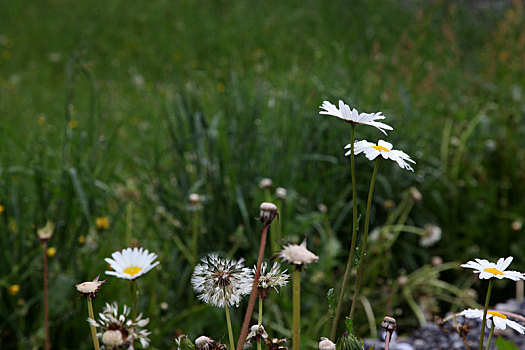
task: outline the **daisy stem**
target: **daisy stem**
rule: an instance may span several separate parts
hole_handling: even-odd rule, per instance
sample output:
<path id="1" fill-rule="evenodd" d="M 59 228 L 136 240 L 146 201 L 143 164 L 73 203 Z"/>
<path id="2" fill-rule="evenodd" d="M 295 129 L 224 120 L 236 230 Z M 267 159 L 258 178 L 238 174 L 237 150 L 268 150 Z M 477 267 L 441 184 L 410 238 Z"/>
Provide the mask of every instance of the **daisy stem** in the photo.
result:
<path id="1" fill-rule="evenodd" d="M 99 350 L 100 348 L 97 336 L 96 335 L 96 329 L 94 325 L 90 324 L 91 333 L 94 346 L 95 350 Z M 87 297 L 87 301 L 88 311 L 89 317 L 93 320 L 95 320 L 92 304 L 92 299 L 91 297 Z"/>
<path id="2" fill-rule="evenodd" d="M 233 336 L 233 332 L 231 322 L 229 309 L 228 305 L 225 305 L 225 310 L 227 322 L 228 332 L 229 336 L 230 348 L 232 350 L 236 349 L 235 348 L 234 340 Z"/>
<path id="3" fill-rule="evenodd" d="M 249 326 L 255 303 L 258 296 L 258 287 L 261 268 L 266 243 L 267 233 L 270 225 L 269 223 L 264 225 L 261 233 L 261 237 L 256 269 L 253 282 L 249 300 L 238 341 L 236 350 L 242 350 L 248 334 Z"/>
<path id="4" fill-rule="evenodd" d="M 491 342 L 495 327 L 495 323 L 493 322 L 492 322 L 491 330 L 490 331 L 487 344 L 485 350 L 489 350 Z"/>
<path id="5" fill-rule="evenodd" d="M 493 281 L 494 280 L 490 279 L 487 293 L 486 298 L 482 323 L 481 330 L 480 340 L 478 349 L 481 350 L 483 349 L 484 337 L 485 328 L 486 324 L 486 319 L 489 303 L 491 292 L 493 285 Z"/>
<path id="6" fill-rule="evenodd" d="M 137 304 L 138 300 L 137 287 L 137 280 L 135 279 L 131 281 L 131 286 L 133 301 L 133 307 L 132 312 L 133 322 L 135 322 L 137 313 Z"/>
<path id="7" fill-rule="evenodd" d="M 355 250 L 357 233 L 357 205 L 356 186 L 355 163 L 354 147 L 355 139 L 355 131 L 356 125 L 352 124 L 351 131 L 351 153 L 350 157 L 351 161 L 352 194 L 353 208 L 352 235 L 351 242 L 351 246 L 349 251 L 348 258 L 339 296 L 331 331 L 330 339 L 335 340 L 337 326 L 341 313 L 341 309 L 343 301 L 345 289 L 352 265 L 353 255 Z"/>
<path id="8" fill-rule="evenodd" d="M 45 340 L 45 349 L 48 350 L 50 349 L 50 345 L 49 322 L 49 318 L 48 283 L 48 273 L 47 250 L 47 239 L 42 240 L 43 252 L 43 286 L 44 292 L 43 290 L 44 296 L 44 318 Z"/>
<path id="9" fill-rule="evenodd" d="M 358 268 L 357 273 L 355 290 L 352 303 L 350 314 L 349 318 L 353 319 L 354 314 L 360 287 L 362 273 L 363 269 L 367 243 L 368 237 L 369 226 L 370 212 L 371 203 L 374 189 L 376 176 L 379 166 L 379 158 L 377 158 L 376 162 L 371 179 L 367 203 L 365 219 L 363 240 L 361 244 L 361 248 Z"/>
<path id="10" fill-rule="evenodd" d="M 301 269 L 299 265 L 294 265 L 293 276 L 293 331 L 292 346 L 293 344 L 292 350 L 300 350 L 300 277 Z"/>
<path id="11" fill-rule="evenodd" d="M 258 324 L 259 326 L 262 325 L 263 304 L 263 299 L 259 296 L 258 307 Z M 257 350 L 261 350 L 261 340 L 260 340 L 258 341 L 257 342 Z"/>

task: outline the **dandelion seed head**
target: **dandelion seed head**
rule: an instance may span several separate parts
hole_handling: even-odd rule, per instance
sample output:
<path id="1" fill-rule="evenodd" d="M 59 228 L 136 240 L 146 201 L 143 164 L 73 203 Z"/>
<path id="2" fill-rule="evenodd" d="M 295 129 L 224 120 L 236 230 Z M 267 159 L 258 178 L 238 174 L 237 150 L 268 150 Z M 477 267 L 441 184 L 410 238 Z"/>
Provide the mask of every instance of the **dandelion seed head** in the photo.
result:
<path id="1" fill-rule="evenodd" d="M 306 247 L 306 239 L 300 245 L 294 244 L 289 244 L 283 247 L 283 248 L 278 255 L 282 260 L 288 263 L 298 266 L 306 265 L 318 261 L 319 257 L 310 251 Z"/>

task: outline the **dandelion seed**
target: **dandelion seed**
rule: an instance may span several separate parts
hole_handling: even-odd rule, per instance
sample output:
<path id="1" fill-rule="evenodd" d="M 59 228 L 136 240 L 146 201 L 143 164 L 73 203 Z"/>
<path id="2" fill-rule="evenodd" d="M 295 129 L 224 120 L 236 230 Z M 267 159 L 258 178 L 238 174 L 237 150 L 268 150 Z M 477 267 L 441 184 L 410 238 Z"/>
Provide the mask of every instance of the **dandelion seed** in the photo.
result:
<path id="1" fill-rule="evenodd" d="M 102 285 L 102 284 L 106 282 L 106 280 L 99 281 L 99 276 L 97 276 L 94 280 L 81 283 L 76 285 L 76 288 L 83 296 L 91 298 L 95 298 Z"/>
<path id="2" fill-rule="evenodd" d="M 495 263 L 490 262 L 484 259 L 475 259 L 475 261 L 469 261 L 465 264 L 462 264 L 461 267 L 475 269 L 474 273 L 478 273 L 480 279 L 489 279 L 493 277 L 500 279 L 507 278 L 516 281 L 520 280 L 525 279 L 525 275 L 523 273 L 515 271 L 506 271 L 506 269 L 510 264 L 514 258 L 511 256 L 505 259 L 501 258 Z"/>
<path id="3" fill-rule="evenodd" d="M 335 116 L 343 120 L 356 125 L 367 125 L 375 127 L 386 135 L 386 132 L 383 130 L 393 130 L 392 126 L 376 121 L 386 118 L 380 112 L 374 113 L 359 113 L 355 108 L 350 111 L 350 107 L 341 100 L 339 100 L 339 109 L 333 104 L 328 101 L 324 101 L 320 108 L 324 110 L 318 113 L 322 114 Z"/>
<path id="4" fill-rule="evenodd" d="M 357 155 L 363 152 L 368 160 L 374 160 L 377 156 L 381 155 L 385 159 L 389 159 L 394 161 L 403 169 L 413 171 L 413 169 L 407 162 L 416 163 L 407 154 L 402 151 L 392 149 L 392 144 L 382 140 L 379 140 L 377 144 L 372 143 L 364 140 L 354 142 L 354 154 Z M 345 145 L 345 149 L 351 149 L 351 144 Z M 351 154 L 351 150 L 344 154 L 347 156 Z"/>
<path id="5" fill-rule="evenodd" d="M 195 267 L 191 280 L 194 290 L 200 300 L 208 304 L 219 307 L 234 306 L 238 306 L 242 296 L 250 293 L 253 280 L 250 274 L 250 270 L 243 265 L 244 259 L 241 258 L 239 261 L 219 258 L 215 252 L 202 259 L 200 264 Z"/>
<path id="6" fill-rule="evenodd" d="M 525 334 L 525 327 L 514 321 L 508 319 L 507 316 L 499 312 L 492 310 L 487 310 L 487 326 L 489 328 L 493 327 L 489 321 L 493 321 L 494 323 L 495 329 L 505 330 L 507 326 L 513 329 L 522 334 Z M 475 319 L 483 319 L 484 311 L 479 309 L 468 309 L 461 312 L 460 314 L 468 318 Z"/>
<path id="7" fill-rule="evenodd" d="M 133 247 L 133 249 L 129 248 L 112 253 L 112 258 L 106 258 L 105 260 L 114 271 L 105 271 L 106 274 L 129 280 L 133 280 L 145 274 L 159 264 L 159 262 L 154 262 L 157 257 L 156 253 L 151 253 L 146 249 Z"/>

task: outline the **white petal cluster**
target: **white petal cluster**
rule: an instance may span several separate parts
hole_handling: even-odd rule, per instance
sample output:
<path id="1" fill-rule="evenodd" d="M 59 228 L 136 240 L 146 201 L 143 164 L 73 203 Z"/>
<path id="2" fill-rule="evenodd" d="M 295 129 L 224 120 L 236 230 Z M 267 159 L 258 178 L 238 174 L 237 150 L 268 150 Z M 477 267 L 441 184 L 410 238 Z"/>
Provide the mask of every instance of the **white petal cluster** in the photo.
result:
<path id="1" fill-rule="evenodd" d="M 133 249 L 129 248 L 112 253 L 112 258 L 106 258 L 105 260 L 111 267 L 114 271 L 105 271 L 106 274 L 129 280 L 133 280 L 145 274 L 159 264 L 159 261 L 155 262 L 158 256 L 154 253 L 150 253 L 147 249 L 133 247 Z"/>
<path id="2" fill-rule="evenodd" d="M 306 239 L 299 245 L 295 244 L 291 244 L 284 246 L 282 250 L 279 252 L 278 256 L 284 261 L 297 266 L 300 266 L 312 263 L 318 261 L 319 257 L 310 251 L 306 247 Z"/>
<path id="3" fill-rule="evenodd" d="M 212 253 L 202 259 L 200 264 L 195 267 L 191 280 L 194 290 L 200 300 L 208 304 L 219 307 L 232 306 L 238 306 L 242 296 L 250 293 L 253 281 L 249 268 L 244 267 L 242 258 L 238 261 L 227 259 L 220 259 L 216 253 Z"/>
<path id="4" fill-rule="evenodd" d="M 514 258 L 510 256 L 505 259 L 501 257 L 496 263 L 490 262 L 484 259 L 475 259 L 475 261 L 469 261 L 466 263 L 461 265 L 461 267 L 474 269 L 474 273 L 478 273 L 480 279 L 486 279 L 495 278 L 500 279 L 507 278 L 516 281 L 525 279 L 525 275 L 523 273 L 516 271 L 506 271 L 507 267 L 508 267 Z"/>
<path id="5" fill-rule="evenodd" d="M 281 266 L 278 262 L 274 262 L 271 268 L 267 271 L 268 266 L 267 262 L 263 262 L 261 266 L 260 277 L 259 276 L 258 288 L 267 289 L 273 287 L 277 291 L 278 291 L 276 287 L 281 287 L 285 286 L 288 282 L 289 274 L 286 274 L 287 270 L 280 271 Z M 251 271 L 251 275 L 255 277 L 256 269 L 256 265 Z"/>
<path id="6" fill-rule="evenodd" d="M 507 326 L 517 331 L 522 334 L 525 334 L 525 327 L 514 321 L 510 320 L 503 314 L 499 312 L 495 311 L 488 310 L 487 315 L 487 327 L 491 329 L 492 325 L 489 321 L 494 322 L 495 329 L 505 330 Z M 484 311 L 479 309 L 468 309 L 461 312 L 461 315 L 473 319 L 483 319 Z"/>
<path id="7" fill-rule="evenodd" d="M 416 163 L 407 154 L 402 151 L 398 150 L 394 150 L 392 144 L 387 142 L 383 140 L 378 141 L 377 145 L 371 142 L 364 140 L 354 142 L 354 155 L 357 155 L 363 152 L 368 160 L 373 160 L 380 155 L 385 159 L 389 159 L 396 162 L 401 168 L 413 171 L 413 169 L 407 162 Z M 344 149 L 350 149 L 345 155 L 351 155 L 351 144 L 347 144 Z"/>
<path id="8" fill-rule="evenodd" d="M 98 320 L 88 318 L 88 322 L 95 327 L 100 328 L 100 332 L 96 334 L 102 341 L 106 349 L 112 349 L 121 348 L 127 346 L 132 346 L 134 340 L 139 340 L 143 348 L 149 347 L 149 338 L 150 332 L 143 328 L 149 323 L 149 318 L 143 319 L 142 313 L 137 316 L 135 322 L 129 317 L 130 309 L 125 304 L 120 315 L 118 309 L 118 305 L 115 301 L 113 304 L 106 303 L 104 311 L 99 314 Z"/>
<path id="9" fill-rule="evenodd" d="M 350 107 L 341 100 L 339 100 L 339 109 L 333 104 L 328 101 L 324 101 L 320 108 L 324 110 L 318 113 L 322 114 L 335 116 L 341 119 L 354 124 L 358 124 L 369 125 L 375 127 L 386 135 L 386 132 L 383 130 L 393 130 L 392 126 L 376 121 L 386 118 L 380 112 L 374 113 L 359 113 L 355 108 L 351 110 Z"/>

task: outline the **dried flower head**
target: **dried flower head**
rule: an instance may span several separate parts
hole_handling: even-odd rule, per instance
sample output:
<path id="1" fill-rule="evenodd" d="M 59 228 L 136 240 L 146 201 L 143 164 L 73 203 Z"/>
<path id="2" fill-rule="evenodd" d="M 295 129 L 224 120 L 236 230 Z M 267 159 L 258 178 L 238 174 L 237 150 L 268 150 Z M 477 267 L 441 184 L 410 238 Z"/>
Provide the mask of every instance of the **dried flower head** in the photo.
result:
<path id="1" fill-rule="evenodd" d="M 190 209 L 191 210 L 198 210 L 202 209 L 202 205 L 203 197 L 200 195 L 196 193 L 192 193 L 189 195 Z"/>
<path id="2" fill-rule="evenodd" d="M 262 189 L 268 189 L 272 187 L 273 185 L 273 181 L 269 178 L 264 178 L 260 180 L 259 184 L 259 188 Z"/>
<path id="3" fill-rule="evenodd" d="M 267 345 L 269 350 L 286 350 L 288 349 L 287 344 L 287 340 L 289 339 L 283 338 L 268 338 L 264 340 Z"/>
<path id="4" fill-rule="evenodd" d="M 284 261 L 297 266 L 301 266 L 309 264 L 318 261 L 319 257 L 310 251 L 306 247 L 306 239 L 300 245 L 294 244 L 289 244 L 283 247 L 283 249 L 279 252 L 278 256 Z"/>
<path id="5" fill-rule="evenodd" d="M 396 329 L 396 321 L 393 317 L 387 316 L 385 316 L 381 324 L 381 326 L 386 332 L 393 333 Z"/>
<path id="6" fill-rule="evenodd" d="M 438 242 L 441 238 L 442 234 L 442 230 L 439 226 L 427 224 L 424 228 L 424 233 L 419 242 L 420 246 L 425 247 L 429 247 L 433 245 Z"/>
<path id="7" fill-rule="evenodd" d="M 212 338 L 205 336 L 200 336 L 195 340 L 195 344 L 196 350 L 228 350 L 227 346 L 218 342 L 214 341 Z"/>
<path id="8" fill-rule="evenodd" d="M 238 261 L 227 259 L 220 259 L 216 253 L 212 253 L 202 259 L 200 264 L 195 267 L 191 280 L 192 285 L 200 300 L 208 304 L 219 307 L 232 306 L 238 306 L 242 296 L 250 293 L 253 280 L 250 273 L 250 270 L 243 265 L 244 259 L 242 258 Z"/>
<path id="9" fill-rule="evenodd" d="M 106 258 L 105 260 L 111 267 L 115 271 L 106 271 L 106 275 L 112 275 L 124 279 L 133 280 L 145 274 L 159 264 L 159 262 L 154 262 L 157 257 L 156 253 L 151 253 L 146 249 L 134 247 L 133 249 L 129 248 L 112 253 L 112 258 Z"/>
<path id="10" fill-rule="evenodd" d="M 268 337 L 268 335 L 263 326 L 264 325 L 253 325 L 250 329 L 250 333 L 248 334 L 247 339 L 248 342 L 266 340 Z"/>
<path id="11" fill-rule="evenodd" d="M 276 187 L 276 195 L 277 199 L 284 200 L 286 200 L 287 196 L 287 191 L 286 189 L 282 187 L 278 187 L 277 189 Z"/>
<path id="12" fill-rule="evenodd" d="M 180 336 L 175 337 L 175 341 L 177 349 L 178 350 L 195 350 L 195 346 L 188 337 L 188 336 L 184 334 L 178 335 Z"/>
<path id="13" fill-rule="evenodd" d="M 95 298 L 102 285 L 107 280 L 99 281 L 99 276 L 97 276 L 93 281 L 89 281 L 81 283 L 76 285 L 76 288 L 82 295 L 83 296 L 91 298 Z"/>
<path id="14" fill-rule="evenodd" d="M 281 287 L 285 286 L 288 282 L 289 274 L 286 274 L 287 270 L 280 271 L 281 266 L 278 262 L 274 262 L 271 268 L 267 271 L 268 266 L 267 262 L 262 262 L 259 280 L 258 284 L 259 294 L 261 298 L 265 297 L 269 288 L 274 288 L 278 293 L 277 287 Z M 256 272 L 256 265 L 250 272 L 253 279 Z"/>
<path id="15" fill-rule="evenodd" d="M 260 206 L 260 221 L 265 225 L 270 225 L 276 217 L 280 216 L 279 215 L 276 204 L 271 203 L 267 202 L 263 202 Z"/>
<path id="16" fill-rule="evenodd" d="M 318 349 L 321 350 L 335 350 L 336 348 L 336 346 L 330 339 L 322 337 L 318 344 Z"/>
<path id="17" fill-rule="evenodd" d="M 53 234 L 55 226 L 54 222 L 48 221 L 44 227 L 40 228 L 37 230 L 37 234 L 40 240 L 42 241 L 46 241 L 50 239 Z"/>
<path id="18" fill-rule="evenodd" d="M 104 311 L 99 314 L 98 320 L 88 318 L 88 322 L 95 327 L 100 328 L 100 332 L 96 334 L 101 339 L 105 349 L 120 349 L 129 347 L 133 348 L 133 343 L 135 340 L 139 341 L 143 348 L 150 346 L 148 337 L 151 333 L 144 328 L 149 322 L 148 318 L 142 319 L 142 313 L 137 316 L 135 321 L 128 319 L 130 310 L 125 304 L 123 308 L 123 312 L 119 314 L 118 309 L 118 305 L 115 301 L 113 304 L 106 303 Z"/>

